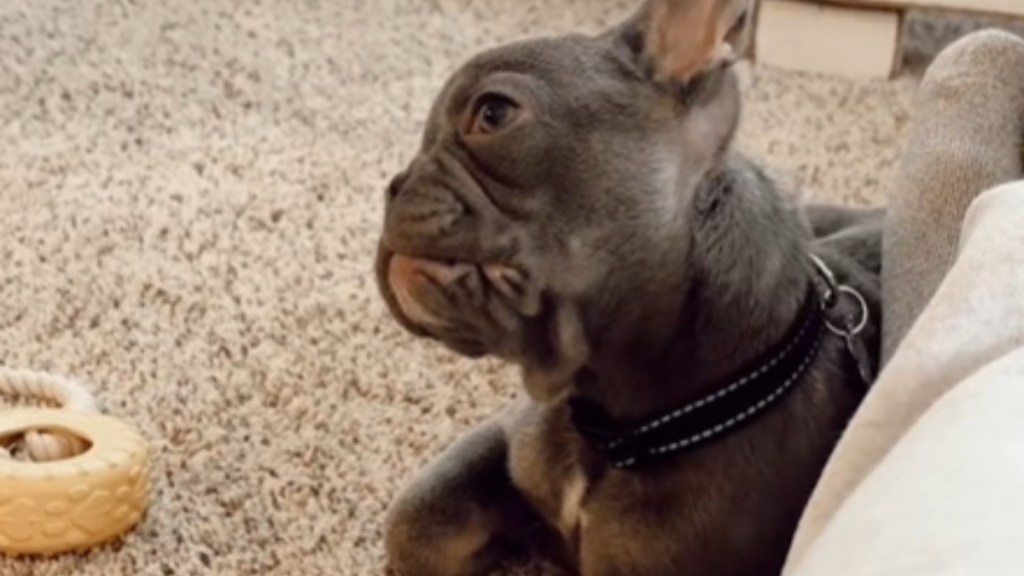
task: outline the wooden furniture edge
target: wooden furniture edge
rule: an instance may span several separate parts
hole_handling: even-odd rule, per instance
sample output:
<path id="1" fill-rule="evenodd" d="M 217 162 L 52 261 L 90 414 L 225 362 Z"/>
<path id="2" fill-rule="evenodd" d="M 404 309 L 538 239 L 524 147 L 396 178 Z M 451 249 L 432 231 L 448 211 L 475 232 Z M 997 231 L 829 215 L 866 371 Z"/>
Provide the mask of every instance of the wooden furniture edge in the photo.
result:
<path id="1" fill-rule="evenodd" d="M 858 9 L 873 10 L 896 11 L 903 12 L 914 9 L 922 9 L 959 12 L 983 16 L 1006 16 L 1024 19 L 1024 1 L 1020 1 L 1020 7 L 1016 9 L 1007 9 L 996 7 L 977 6 L 977 0 L 963 0 L 796 0 L 801 2 L 832 5 Z M 773 0 L 761 0 L 768 2 Z"/>

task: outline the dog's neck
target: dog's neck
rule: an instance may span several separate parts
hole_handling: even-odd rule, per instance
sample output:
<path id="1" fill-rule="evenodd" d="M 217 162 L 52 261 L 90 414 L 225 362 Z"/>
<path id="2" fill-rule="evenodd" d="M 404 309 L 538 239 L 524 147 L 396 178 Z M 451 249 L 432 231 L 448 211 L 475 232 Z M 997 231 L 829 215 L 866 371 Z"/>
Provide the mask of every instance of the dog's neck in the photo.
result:
<path id="1" fill-rule="evenodd" d="M 693 231 L 687 276 L 682 293 L 664 293 L 664 298 L 678 302 L 672 315 L 666 314 L 663 300 L 652 314 L 630 314 L 631 324 L 616 325 L 617 337 L 609 340 L 608 349 L 595 349 L 590 364 L 575 377 L 575 394 L 599 405 L 612 418 L 629 421 L 649 417 L 714 391 L 780 341 L 800 314 L 810 275 L 807 253 L 811 233 L 795 208 L 777 191 L 769 179 L 742 157 L 730 156 L 721 169 L 708 177 L 687 223 L 680 223 Z M 644 302 L 631 302 L 642 307 Z"/>

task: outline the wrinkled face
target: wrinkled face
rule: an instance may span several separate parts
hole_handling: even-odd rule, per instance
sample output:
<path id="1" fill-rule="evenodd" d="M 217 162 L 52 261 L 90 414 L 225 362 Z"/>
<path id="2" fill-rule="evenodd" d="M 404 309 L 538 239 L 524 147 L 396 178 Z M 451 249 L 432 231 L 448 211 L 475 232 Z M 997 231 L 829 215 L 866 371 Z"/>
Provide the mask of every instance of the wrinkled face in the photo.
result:
<path id="1" fill-rule="evenodd" d="M 436 339 L 469 357 L 490 354 L 517 361 L 532 373 L 571 371 L 586 362 L 617 318 L 641 317 L 645 303 L 683 291 L 695 193 L 732 138 L 738 114 L 737 89 L 731 71 L 709 74 L 685 85 L 656 80 L 642 52 L 643 28 L 627 25 L 601 36 L 542 39 L 504 47 L 481 54 L 455 73 L 436 99 L 418 153 L 387 188 L 385 221 L 376 264 L 381 292 L 396 318 L 415 334 Z M 551 395 L 556 391 L 535 389 L 535 396 Z"/>

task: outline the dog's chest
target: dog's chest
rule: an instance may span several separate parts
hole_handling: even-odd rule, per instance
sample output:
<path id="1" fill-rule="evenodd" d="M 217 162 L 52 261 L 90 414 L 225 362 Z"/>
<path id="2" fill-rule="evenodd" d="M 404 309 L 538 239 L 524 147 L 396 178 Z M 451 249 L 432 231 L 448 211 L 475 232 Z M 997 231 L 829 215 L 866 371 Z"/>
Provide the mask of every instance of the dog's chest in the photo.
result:
<path id="1" fill-rule="evenodd" d="M 592 487 L 592 479 L 587 470 L 583 441 L 572 427 L 567 410 L 562 407 L 546 408 L 537 406 L 530 409 L 510 438 L 510 470 L 514 483 L 551 526 L 555 527 L 569 543 L 576 541 L 587 520 L 586 507 L 588 495 Z"/>

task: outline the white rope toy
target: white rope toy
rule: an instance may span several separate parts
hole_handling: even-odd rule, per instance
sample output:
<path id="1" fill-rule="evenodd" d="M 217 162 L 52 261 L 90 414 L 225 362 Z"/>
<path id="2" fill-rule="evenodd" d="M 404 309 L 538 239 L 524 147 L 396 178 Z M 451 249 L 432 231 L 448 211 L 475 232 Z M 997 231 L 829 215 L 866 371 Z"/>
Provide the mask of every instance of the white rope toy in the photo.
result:
<path id="1" fill-rule="evenodd" d="M 56 404 L 67 410 L 86 413 L 99 413 L 95 398 L 78 382 L 48 373 L 0 367 L 0 394 L 10 396 L 40 400 Z M 88 444 L 77 436 L 53 430 L 30 430 L 25 433 L 19 444 L 20 451 L 11 446 L 0 445 L 0 458 L 11 458 L 26 459 L 37 462 L 60 460 L 81 454 L 88 448 Z"/>

